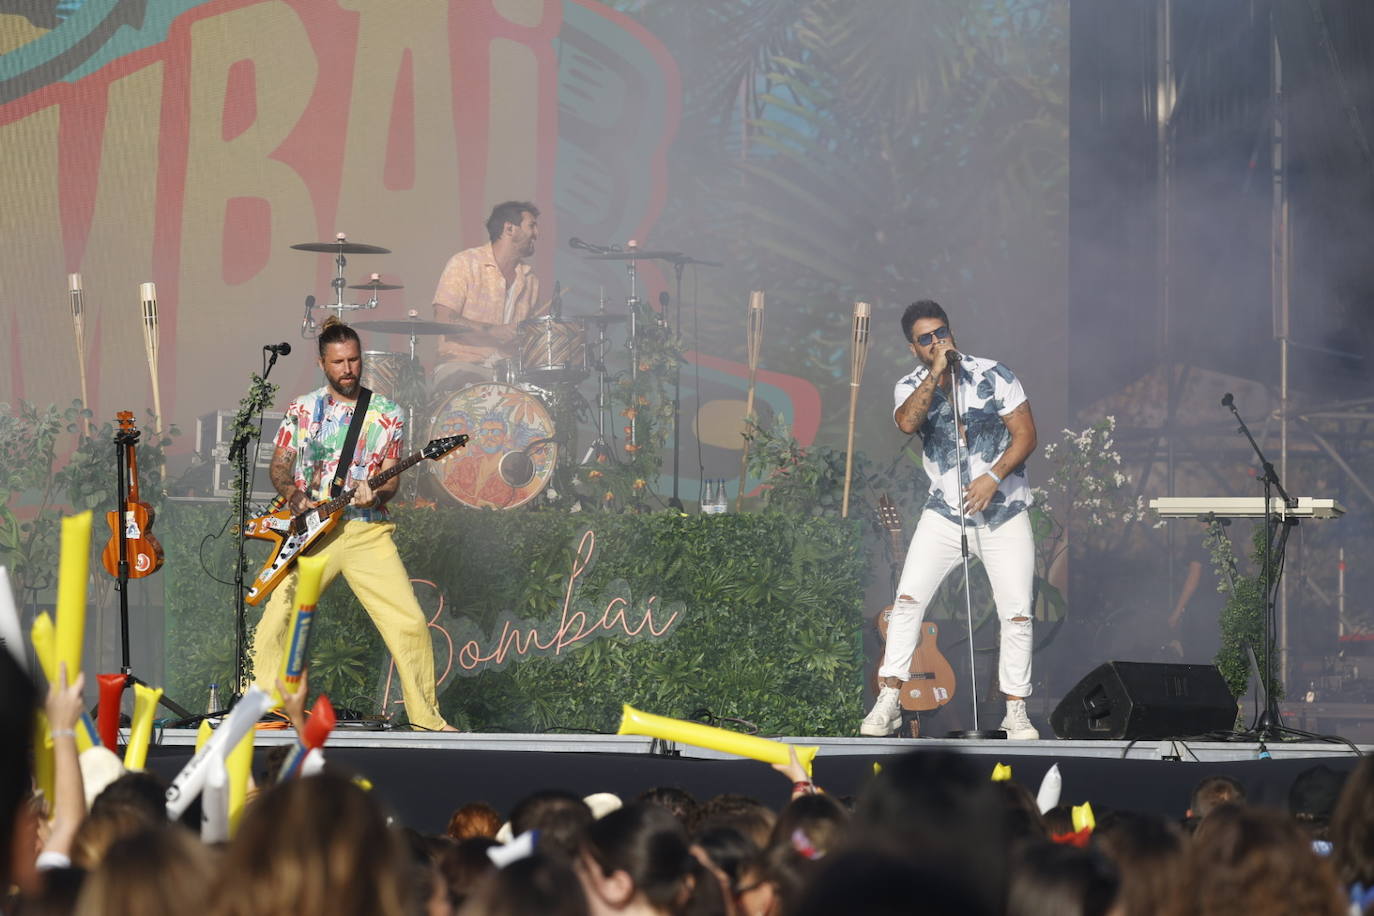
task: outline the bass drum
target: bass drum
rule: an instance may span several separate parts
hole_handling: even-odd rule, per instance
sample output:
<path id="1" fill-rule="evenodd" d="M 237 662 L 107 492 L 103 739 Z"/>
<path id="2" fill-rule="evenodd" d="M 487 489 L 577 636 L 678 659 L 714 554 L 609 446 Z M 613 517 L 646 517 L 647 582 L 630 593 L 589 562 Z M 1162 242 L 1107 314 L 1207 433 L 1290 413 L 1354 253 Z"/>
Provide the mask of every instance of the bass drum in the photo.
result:
<path id="1" fill-rule="evenodd" d="M 511 509 L 531 501 L 546 487 L 554 472 L 557 460 L 554 423 L 548 410 L 537 397 L 508 384 L 481 383 L 461 389 L 437 404 L 430 430 L 430 440 L 464 433 L 470 437 L 467 446 L 430 465 L 438 485 L 458 502 L 469 507 Z"/>

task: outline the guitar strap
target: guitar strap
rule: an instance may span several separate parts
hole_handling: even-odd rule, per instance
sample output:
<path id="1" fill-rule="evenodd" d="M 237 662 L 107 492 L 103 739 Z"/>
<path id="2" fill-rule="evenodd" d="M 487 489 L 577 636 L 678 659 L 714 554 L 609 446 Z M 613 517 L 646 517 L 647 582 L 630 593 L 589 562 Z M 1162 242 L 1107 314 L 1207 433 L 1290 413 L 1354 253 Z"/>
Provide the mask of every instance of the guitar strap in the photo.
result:
<path id="1" fill-rule="evenodd" d="M 367 387 L 360 387 L 360 392 L 354 407 L 353 416 L 342 447 L 336 473 L 330 488 L 331 499 L 340 495 L 347 479 L 348 470 L 351 466 L 361 430 L 364 424 L 372 392 Z"/>

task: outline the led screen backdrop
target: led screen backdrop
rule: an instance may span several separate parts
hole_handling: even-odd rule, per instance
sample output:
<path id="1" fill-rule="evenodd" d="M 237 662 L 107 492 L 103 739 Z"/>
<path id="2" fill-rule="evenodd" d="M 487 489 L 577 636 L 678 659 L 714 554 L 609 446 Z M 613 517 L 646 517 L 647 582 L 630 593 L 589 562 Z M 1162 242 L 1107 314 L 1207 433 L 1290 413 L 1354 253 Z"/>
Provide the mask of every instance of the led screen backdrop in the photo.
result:
<path id="1" fill-rule="evenodd" d="M 544 208 L 535 267 L 546 289 L 561 280 L 569 313 L 625 308 L 624 266 L 582 260 L 567 239 L 668 248 L 725 266 L 689 268 L 682 280 L 683 331 L 690 354 L 684 378 L 684 496 L 695 496 L 697 476 L 736 477 L 735 424 L 742 407 L 745 306 L 750 288 L 768 291 L 763 410 L 790 419 L 800 439 L 841 446 L 848 401 L 848 312 L 856 296 L 874 301 L 876 338 L 864 390 L 861 447 L 885 461 L 902 442 L 890 423 L 890 384 L 907 363 L 895 319 L 904 304 L 922 296 L 945 301 L 970 352 L 998 357 L 1018 370 L 1048 428 L 1062 425 L 1067 174 L 1067 0 L 888 0 L 859 4 L 821 0 L 597 3 L 589 0 L 57 0 L 0 6 L 0 314 L 7 346 L 0 400 L 58 404 L 80 394 L 66 275 L 84 277 L 90 402 L 98 418 L 152 406 L 138 304 L 139 283 L 156 282 L 160 311 L 162 405 L 165 418 L 190 431 L 199 415 L 236 406 L 265 344 L 289 340 L 298 348 L 273 374 L 287 395 L 316 385 L 318 374 L 300 332 L 306 296 L 331 300 L 332 258 L 288 247 L 336 237 L 388 247 L 394 254 L 349 258 L 350 284 L 376 273 L 405 286 L 353 320 L 429 316 L 433 288 L 449 254 L 485 240 L 482 223 L 493 202 L 529 198 Z M 678 294 L 671 267 L 653 262 L 640 271 L 641 295 Z M 399 352 L 405 339 L 373 334 L 366 348 Z M 193 434 L 173 446 L 184 462 Z"/>

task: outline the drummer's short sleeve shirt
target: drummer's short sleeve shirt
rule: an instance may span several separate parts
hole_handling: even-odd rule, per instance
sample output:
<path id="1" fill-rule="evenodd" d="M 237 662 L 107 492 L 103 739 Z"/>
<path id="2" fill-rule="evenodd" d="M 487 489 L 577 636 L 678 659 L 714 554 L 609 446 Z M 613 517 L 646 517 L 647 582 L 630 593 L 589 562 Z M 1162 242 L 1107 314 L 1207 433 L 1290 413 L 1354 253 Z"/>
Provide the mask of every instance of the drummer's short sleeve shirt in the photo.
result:
<path id="1" fill-rule="evenodd" d="M 494 256 L 491 243 L 457 252 L 450 258 L 441 276 L 433 300 L 436 320 L 450 320 L 454 316 L 485 324 L 502 325 L 517 323 L 537 314 L 539 285 L 530 265 L 522 263 L 517 265 L 515 279 L 509 290 Z M 497 351 L 493 348 L 464 343 L 461 335 L 446 335 L 437 346 L 440 359 L 480 364 Z"/>

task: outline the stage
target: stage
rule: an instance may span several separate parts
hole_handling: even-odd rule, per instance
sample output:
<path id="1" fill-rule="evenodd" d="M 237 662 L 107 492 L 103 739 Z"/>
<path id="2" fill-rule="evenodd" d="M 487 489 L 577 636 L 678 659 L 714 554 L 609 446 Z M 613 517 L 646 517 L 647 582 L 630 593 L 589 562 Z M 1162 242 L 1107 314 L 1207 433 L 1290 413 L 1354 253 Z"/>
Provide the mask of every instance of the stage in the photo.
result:
<path id="1" fill-rule="evenodd" d="M 748 793 L 775 807 L 786 803 L 791 785 L 767 765 L 685 745 L 665 747 L 649 738 L 603 734 L 416 733 L 342 728 L 329 737 L 327 760 L 365 775 L 403 823 L 426 833 L 441 833 L 452 810 L 469 801 L 485 800 L 504 812 L 527 793 L 542 788 L 564 788 L 582 795 L 609 791 L 628 799 L 655 785 L 677 785 L 701 799 L 725 792 Z M 945 739 L 781 738 L 785 741 L 819 746 L 814 777 L 827 791 L 840 797 L 857 795 L 878 764 L 894 754 L 942 749 L 968 754 L 990 772 L 996 762 L 1012 766 L 1014 778 L 1035 791 L 1049 766 L 1059 764 L 1065 804 L 1091 801 L 1099 813 L 1115 808 L 1182 817 L 1193 786 L 1204 776 L 1220 773 L 1239 779 L 1252 801 L 1283 807 L 1294 776 L 1319 763 L 1339 771 L 1352 770 L 1358 758 L 1348 744 L 1270 742 L 1268 759 L 1260 759 L 1261 746 L 1256 742 L 1171 741 L 966 741 Z M 195 744 L 194 730 L 166 729 L 150 752 L 149 767 L 169 779 L 188 758 Z M 255 774 L 260 773 L 270 747 L 295 743 L 292 732 L 273 730 L 256 734 Z M 1363 745 L 1358 753 L 1368 753 L 1374 746 Z"/>

